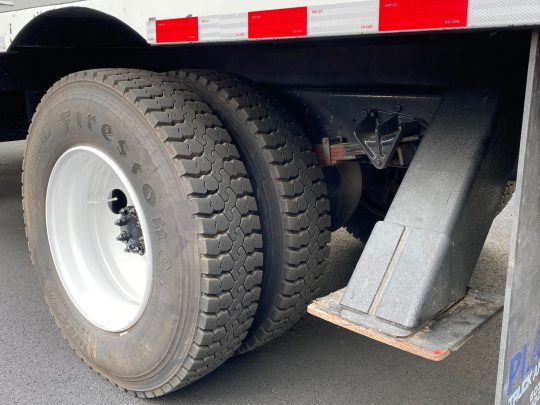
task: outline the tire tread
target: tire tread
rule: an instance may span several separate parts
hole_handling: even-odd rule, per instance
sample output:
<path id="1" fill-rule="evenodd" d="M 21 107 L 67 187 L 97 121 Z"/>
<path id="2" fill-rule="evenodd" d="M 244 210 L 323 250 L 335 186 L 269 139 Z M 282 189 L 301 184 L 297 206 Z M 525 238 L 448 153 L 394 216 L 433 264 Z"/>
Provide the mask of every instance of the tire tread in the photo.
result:
<path id="1" fill-rule="evenodd" d="M 321 293 L 321 278 L 329 252 L 330 230 L 329 202 L 326 197 L 326 187 L 322 173 L 310 142 L 293 118 L 273 97 L 244 78 L 229 74 L 213 71 L 199 70 L 195 71 L 174 71 L 167 74 L 191 86 L 193 90 L 203 89 L 227 104 L 242 121 L 259 146 L 260 152 L 269 168 L 280 206 L 280 218 L 284 235 L 283 262 L 276 265 L 281 266 L 281 277 L 271 304 L 264 313 L 258 312 L 252 329 L 240 349 L 240 353 L 252 350 L 280 335 L 294 324 L 305 312 L 306 306 Z"/>

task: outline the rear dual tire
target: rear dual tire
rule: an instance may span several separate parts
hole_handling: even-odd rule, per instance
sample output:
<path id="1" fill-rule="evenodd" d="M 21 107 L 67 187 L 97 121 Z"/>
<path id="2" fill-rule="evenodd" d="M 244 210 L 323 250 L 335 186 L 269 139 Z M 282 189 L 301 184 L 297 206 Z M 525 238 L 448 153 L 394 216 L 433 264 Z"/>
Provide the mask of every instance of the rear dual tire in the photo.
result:
<path id="1" fill-rule="evenodd" d="M 137 70 L 109 69 L 74 73 L 55 84 L 44 97 L 33 118 L 28 137 L 23 176 L 23 206 L 30 251 L 42 283 L 49 309 L 70 346 L 88 365 L 110 381 L 137 396 L 151 398 L 178 389 L 209 373 L 233 354 L 254 349 L 287 330 L 305 311 L 306 305 L 318 295 L 330 237 L 330 217 L 325 185 L 310 144 L 296 123 L 268 94 L 239 77 L 214 73 L 176 73 L 174 78 Z M 267 274 L 263 277 L 263 241 Z"/>

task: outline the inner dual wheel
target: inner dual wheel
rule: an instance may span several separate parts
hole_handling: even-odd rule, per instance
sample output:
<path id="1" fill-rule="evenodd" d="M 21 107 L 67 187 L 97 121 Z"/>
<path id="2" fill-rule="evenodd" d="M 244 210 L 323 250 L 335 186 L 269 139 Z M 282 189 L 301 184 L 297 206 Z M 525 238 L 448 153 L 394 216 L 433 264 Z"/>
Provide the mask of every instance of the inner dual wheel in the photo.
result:
<path id="1" fill-rule="evenodd" d="M 93 369 L 125 390 L 142 397 L 154 397 L 178 389 L 212 371 L 233 354 L 254 348 L 285 330 L 302 314 L 306 304 L 314 295 L 327 250 L 329 218 L 324 184 L 308 141 L 285 113 L 278 110 L 273 101 L 241 80 L 235 83 L 241 108 L 226 110 L 201 84 L 201 75 L 169 77 L 139 70 L 111 69 L 75 73 L 57 82 L 44 97 L 31 123 L 23 169 L 23 207 L 30 250 L 43 286 L 45 298 L 59 328 L 74 351 Z M 254 102 L 246 94 L 253 91 L 260 105 L 253 110 Z M 265 117 L 248 117 L 257 110 Z"/>
<path id="2" fill-rule="evenodd" d="M 213 71 L 174 71 L 167 74 L 186 84 L 211 106 L 231 134 L 239 149 L 241 157 L 247 168 L 258 205 L 263 238 L 264 266 L 261 296 L 254 322 L 239 352 L 248 351 L 258 347 L 281 334 L 293 325 L 305 312 L 306 306 L 322 292 L 321 279 L 329 252 L 327 245 L 330 240 L 330 208 L 322 171 L 309 141 L 301 128 L 284 108 L 267 92 L 245 79 L 234 75 Z"/>

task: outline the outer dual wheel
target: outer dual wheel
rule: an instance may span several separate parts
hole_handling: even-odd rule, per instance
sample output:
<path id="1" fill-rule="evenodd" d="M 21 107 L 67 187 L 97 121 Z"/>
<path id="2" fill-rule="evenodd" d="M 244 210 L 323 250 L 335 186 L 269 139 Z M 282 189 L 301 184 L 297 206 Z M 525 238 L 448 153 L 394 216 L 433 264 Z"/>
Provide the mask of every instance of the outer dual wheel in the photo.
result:
<path id="1" fill-rule="evenodd" d="M 236 142 L 252 183 L 259 210 L 263 237 L 264 265 L 261 297 L 255 319 L 248 336 L 241 347 L 241 352 L 253 349 L 281 334 L 296 322 L 305 311 L 306 305 L 321 292 L 321 276 L 325 268 L 324 262 L 329 252 L 327 245 L 330 239 L 330 209 L 322 173 L 309 141 L 292 117 L 268 94 L 247 80 L 233 75 L 210 71 L 177 71 L 168 73 L 187 85 L 212 107 Z"/>
<path id="2" fill-rule="evenodd" d="M 143 397 L 157 396 L 186 385 L 211 371 L 238 350 L 252 323 L 260 293 L 262 259 L 260 225 L 251 184 L 237 150 L 221 122 L 198 96 L 178 82 L 148 72 L 114 69 L 89 71 L 72 74 L 55 84 L 44 97 L 33 119 L 27 143 L 23 176 L 24 212 L 30 251 L 43 285 L 46 300 L 59 327 L 72 348 L 86 363 L 112 382 L 129 391 Z"/>

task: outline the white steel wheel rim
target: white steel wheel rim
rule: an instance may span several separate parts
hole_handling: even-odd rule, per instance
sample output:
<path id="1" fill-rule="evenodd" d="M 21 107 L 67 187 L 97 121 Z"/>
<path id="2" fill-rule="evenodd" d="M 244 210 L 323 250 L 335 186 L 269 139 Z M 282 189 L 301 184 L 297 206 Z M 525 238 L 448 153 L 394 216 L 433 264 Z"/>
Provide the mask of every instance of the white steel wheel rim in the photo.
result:
<path id="1" fill-rule="evenodd" d="M 49 244 L 56 269 L 63 286 L 74 305 L 85 318 L 99 328 L 111 332 L 125 331 L 138 321 L 147 305 L 152 283 L 152 249 L 147 224 L 141 204 L 131 183 L 120 167 L 106 154 L 91 146 L 76 146 L 63 153 L 54 166 L 47 186 L 46 203 L 46 225 Z M 146 248 L 143 256 L 124 251 L 126 244 L 115 239 L 120 233 L 120 227 L 113 223 L 121 216 L 112 212 L 108 204 L 112 190 L 121 190 L 127 198 L 128 205 L 135 206 Z"/>

